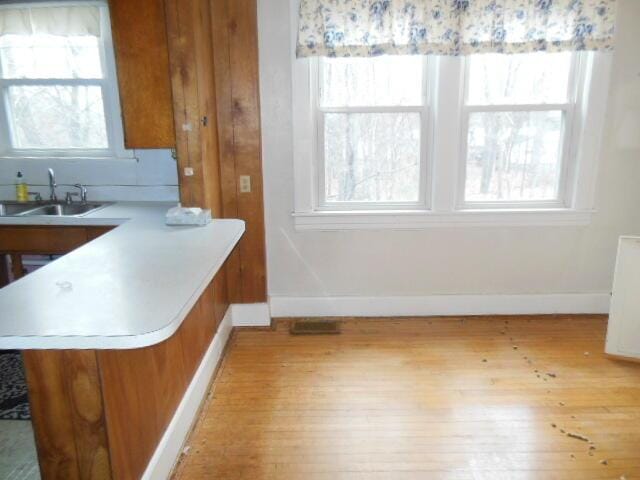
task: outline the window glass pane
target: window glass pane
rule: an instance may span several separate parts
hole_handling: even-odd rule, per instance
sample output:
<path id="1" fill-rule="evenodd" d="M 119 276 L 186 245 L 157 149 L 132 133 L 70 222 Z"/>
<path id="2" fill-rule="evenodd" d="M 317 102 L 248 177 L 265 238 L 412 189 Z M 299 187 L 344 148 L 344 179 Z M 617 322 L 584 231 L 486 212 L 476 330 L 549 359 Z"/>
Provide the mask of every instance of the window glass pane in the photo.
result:
<path id="1" fill-rule="evenodd" d="M 70 79 L 77 78 L 103 78 L 99 46 L 99 39 L 93 36 L 79 36 L 67 37 L 52 35 L 2 35 L 0 39 L 0 59 L 3 78 L 33 78 L 37 79 L 48 78 Z"/>
<path id="2" fill-rule="evenodd" d="M 465 199 L 472 202 L 483 201 L 540 201 L 557 199 L 559 180 L 561 169 L 561 154 L 563 114 L 559 111 L 547 112 L 489 112 L 471 113 L 469 121 L 468 146 L 466 169 Z"/>
<path id="3" fill-rule="evenodd" d="M 12 126 L 13 146 L 19 149 L 60 149 L 77 148 L 92 149 L 108 147 L 102 94 L 100 86 L 10 86 L 7 91 L 9 111 Z"/>
<path id="4" fill-rule="evenodd" d="M 554 53 L 508 54 L 479 54 L 469 56 L 468 103 L 481 105 L 486 104 L 520 104 L 563 103 L 567 101 L 570 70 L 572 59 L 570 52 Z"/>
<path id="5" fill-rule="evenodd" d="M 420 171 L 420 115 L 416 113 L 331 113 L 325 115 L 324 147 L 325 169 L 325 192 L 327 202 L 415 202 L 419 200 Z"/>
<path id="6" fill-rule="evenodd" d="M 422 58 L 418 56 L 383 56 L 371 58 L 322 58 L 320 85 L 320 105 L 326 107 L 355 106 L 400 106 L 422 105 Z"/>

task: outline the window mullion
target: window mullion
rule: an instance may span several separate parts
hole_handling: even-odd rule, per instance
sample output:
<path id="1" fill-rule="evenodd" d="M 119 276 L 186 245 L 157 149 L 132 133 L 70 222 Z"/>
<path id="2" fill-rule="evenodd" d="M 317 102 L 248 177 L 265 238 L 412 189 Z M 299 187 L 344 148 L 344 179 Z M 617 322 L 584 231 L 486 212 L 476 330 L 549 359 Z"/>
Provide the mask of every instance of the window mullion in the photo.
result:
<path id="1" fill-rule="evenodd" d="M 433 197 L 432 209 L 436 212 L 450 212 L 455 210 L 459 166 L 462 155 L 461 150 L 461 129 L 463 94 L 463 60 L 459 57 L 443 57 L 437 58 L 432 81 L 433 101 L 432 105 L 434 122 L 432 178 L 437 180 L 432 181 Z"/>

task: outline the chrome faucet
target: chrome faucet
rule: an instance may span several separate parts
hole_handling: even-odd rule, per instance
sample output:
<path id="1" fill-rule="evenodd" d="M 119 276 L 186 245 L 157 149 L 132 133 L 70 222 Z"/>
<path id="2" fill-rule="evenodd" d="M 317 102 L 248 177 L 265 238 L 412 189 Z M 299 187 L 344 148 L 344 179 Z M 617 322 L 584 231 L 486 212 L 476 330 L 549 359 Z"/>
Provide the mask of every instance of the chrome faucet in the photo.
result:
<path id="1" fill-rule="evenodd" d="M 71 185 L 74 187 L 79 189 L 79 193 L 74 193 L 68 192 L 67 195 L 67 203 L 70 203 L 72 195 L 73 196 L 78 196 L 80 197 L 80 201 L 83 205 L 87 203 L 87 188 L 83 185 L 79 183 L 78 183 Z"/>
<path id="2" fill-rule="evenodd" d="M 50 199 L 53 203 L 57 201 L 57 197 L 56 192 L 55 190 L 57 186 L 55 178 L 55 173 L 53 169 L 49 167 L 48 172 L 49 181 L 50 195 Z"/>

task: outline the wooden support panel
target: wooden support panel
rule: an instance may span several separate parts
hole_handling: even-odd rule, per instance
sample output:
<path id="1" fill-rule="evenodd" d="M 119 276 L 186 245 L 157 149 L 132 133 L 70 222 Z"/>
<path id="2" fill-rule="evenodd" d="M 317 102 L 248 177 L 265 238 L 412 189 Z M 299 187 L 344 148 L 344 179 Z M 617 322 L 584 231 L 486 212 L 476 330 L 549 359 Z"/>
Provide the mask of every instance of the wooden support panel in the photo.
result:
<path id="1" fill-rule="evenodd" d="M 114 478 L 121 479 L 137 479 L 141 477 L 163 434 L 186 388 L 187 382 L 184 371 L 182 346 L 179 335 L 176 334 L 163 343 L 146 348 L 130 350 L 106 350 L 97 352 L 100 367 Z"/>
<path id="2" fill-rule="evenodd" d="M 228 278 L 230 301 L 234 303 L 257 303 L 266 301 L 266 266 L 261 143 L 257 28 L 257 9 L 256 0 L 217 0 L 212 3 L 215 79 L 221 162 L 221 182 L 224 216 L 228 218 L 240 218 L 246 221 L 246 231 L 229 261 Z M 239 192 L 238 181 L 240 175 L 248 175 L 251 179 L 251 192 Z"/>
<path id="3" fill-rule="evenodd" d="M 116 479 L 120 480 L 139 479 L 144 472 L 207 350 L 228 307 L 225 290 L 219 293 L 218 288 L 226 289 L 225 276 L 216 276 L 204 292 L 176 333 L 164 342 L 145 348 L 126 350 L 34 350 L 24 351 L 30 402 L 42 479 L 86 480 Z"/>
<path id="4" fill-rule="evenodd" d="M 228 306 L 225 299 L 221 302 L 215 290 L 220 281 L 217 275 L 204 292 L 176 333 L 163 343 L 146 348 L 129 350 L 102 350 L 97 352 L 102 379 L 102 385 L 114 476 L 117 479 L 139 479 L 146 468 L 216 332 L 218 325 Z"/>
<path id="5" fill-rule="evenodd" d="M 94 479 L 98 480 L 111 478 L 111 469 L 96 356 L 94 351 L 70 350 L 30 350 L 23 353 L 29 391 L 30 406 L 41 475 L 43 479 L 63 479 L 67 480 L 84 479 Z"/>

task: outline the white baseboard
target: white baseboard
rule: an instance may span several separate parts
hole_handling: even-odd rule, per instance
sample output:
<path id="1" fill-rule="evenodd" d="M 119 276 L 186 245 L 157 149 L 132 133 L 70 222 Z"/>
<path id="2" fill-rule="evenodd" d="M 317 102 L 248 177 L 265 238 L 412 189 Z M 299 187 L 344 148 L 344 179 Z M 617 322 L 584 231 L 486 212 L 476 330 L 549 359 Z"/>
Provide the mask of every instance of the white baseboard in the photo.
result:
<path id="1" fill-rule="evenodd" d="M 535 294 L 513 295 L 451 295 L 376 297 L 286 297 L 274 296 L 270 297 L 270 309 L 272 317 L 333 316 L 379 317 L 396 316 L 421 316 L 525 314 L 606 314 L 609 310 L 610 295 L 606 293 L 599 294 Z"/>
<path id="2" fill-rule="evenodd" d="M 231 305 L 233 324 L 233 326 L 241 327 L 254 326 L 270 326 L 271 320 L 269 305 L 268 303 L 255 303 L 253 304 L 235 304 Z"/>
<path id="3" fill-rule="evenodd" d="M 186 392 L 164 434 L 142 477 L 143 480 L 154 480 L 167 479 L 180 455 L 185 441 L 195 420 L 201 404 L 205 397 L 212 376 L 219 362 L 232 329 L 232 309 L 229 308 L 201 362 Z"/>

